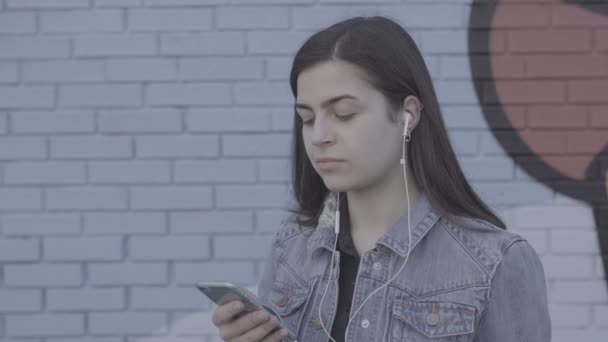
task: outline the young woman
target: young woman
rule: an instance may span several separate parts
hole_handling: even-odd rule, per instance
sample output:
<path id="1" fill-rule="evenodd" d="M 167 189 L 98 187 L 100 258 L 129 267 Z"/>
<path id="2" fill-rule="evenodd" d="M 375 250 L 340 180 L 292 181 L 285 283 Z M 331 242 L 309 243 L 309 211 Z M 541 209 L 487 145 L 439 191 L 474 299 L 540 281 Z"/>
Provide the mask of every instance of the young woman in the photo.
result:
<path id="1" fill-rule="evenodd" d="M 335 24 L 311 36 L 296 53 L 289 80 L 295 99 L 293 159 L 293 188 L 298 205 L 282 223 L 276 235 L 258 288 L 259 296 L 278 316 L 284 327 L 292 331 L 299 341 L 435 341 L 450 342 L 551 341 L 551 323 L 548 311 L 544 269 L 536 252 L 522 236 L 506 231 L 505 225 L 477 196 L 465 178 L 450 144 L 428 70 L 414 41 L 400 25 L 385 17 L 356 17 Z M 275 330 L 278 319 L 261 311 L 233 319 L 243 306 L 236 301 L 218 307 L 213 314 L 213 321 L 225 341 L 280 341 L 285 335 L 285 329 Z"/>

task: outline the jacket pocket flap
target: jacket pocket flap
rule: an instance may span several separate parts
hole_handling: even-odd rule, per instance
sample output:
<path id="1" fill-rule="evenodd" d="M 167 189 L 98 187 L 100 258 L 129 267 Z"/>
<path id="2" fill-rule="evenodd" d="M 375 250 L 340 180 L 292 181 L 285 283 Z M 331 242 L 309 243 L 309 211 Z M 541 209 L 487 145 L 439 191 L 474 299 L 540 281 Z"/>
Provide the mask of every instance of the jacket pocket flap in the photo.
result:
<path id="1" fill-rule="evenodd" d="M 281 316 L 290 315 L 294 310 L 302 305 L 308 299 L 309 288 L 291 284 L 287 284 L 279 282 L 275 282 L 269 294 L 269 299 L 271 303 L 272 310 Z"/>
<path id="2" fill-rule="evenodd" d="M 401 299 L 396 301 L 393 307 L 393 312 L 394 316 L 413 327 L 421 333 L 429 337 L 440 337 L 472 333 L 474 331 L 475 307 L 463 304 L 447 302 L 441 302 L 405 300 Z"/>

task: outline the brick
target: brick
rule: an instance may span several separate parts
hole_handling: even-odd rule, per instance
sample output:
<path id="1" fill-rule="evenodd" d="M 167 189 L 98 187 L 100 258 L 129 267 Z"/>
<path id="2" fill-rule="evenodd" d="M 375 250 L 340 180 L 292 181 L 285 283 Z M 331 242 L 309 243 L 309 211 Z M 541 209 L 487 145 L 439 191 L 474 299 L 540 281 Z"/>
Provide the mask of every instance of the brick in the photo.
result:
<path id="1" fill-rule="evenodd" d="M 436 83 L 435 87 L 436 89 L 437 95 L 441 100 L 442 105 L 444 104 L 473 105 L 473 104 L 478 105 L 479 100 L 475 91 L 472 83 L 468 81 L 441 81 Z"/>
<path id="2" fill-rule="evenodd" d="M 123 289 L 113 288 L 81 288 L 79 289 L 49 289 L 46 297 L 48 310 L 57 311 L 96 311 L 119 310 L 124 308 L 125 292 Z"/>
<path id="3" fill-rule="evenodd" d="M 251 160 L 207 160 L 203 161 L 175 161 L 174 175 L 176 183 L 201 182 L 217 182 L 246 183 L 255 182 L 256 178 L 256 168 L 255 161 Z"/>
<path id="4" fill-rule="evenodd" d="M 470 105 L 453 105 L 451 106 L 445 106 L 442 108 L 442 112 L 445 125 L 448 130 L 467 129 L 487 129 L 487 123 L 481 108 L 477 104 L 476 106 Z"/>
<path id="5" fill-rule="evenodd" d="M 86 82 L 104 82 L 104 66 L 102 62 L 98 61 L 76 60 L 69 61 L 40 61 L 24 62 L 22 67 L 23 71 L 23 81 L 26 83 L 63 83 Z"/>
<path id="6" fill-rule="evenodd" d="M 2 234 L 10 236 L 43 236 L 66 235 L 78 235 L 80 232 L 80 219 L 77 215 L 71 214 L 51 214 L 38 213 L 34 214 L 19 214 L 3 215 L 2 220 Z"/>
<path id="7" fill-rule="evenodd" d="M 607 141 L 607 134 L 606 130 L 600 131 L 582 130 L 584 131 L 576 131 L 567 133 L 567 152 L 572 153 L 595 154 L 602 150 L 605 145 Z"/>
<path id="8" fill-rule="evenodd" d="M 88 8 L 90 5 L 90 0 L 56 0 L 51 2 L 44 0 L 6 0 L 6 4 L 7 8 L 24 9 L 56 9 L 79 8 Z"/>
<path id="9" fill-rule="evenodd" d="M 51 156 L 55 159 L 105 159 L 118 158 L 120 159 L 132 157 L 131 137 L 118 136 L 65 136 L 63 137 L 51 137 L 50 144 Z"/>
<path id="10" fill-rule="evenodd" d="M 244 109 L 212 108 L 210 109 L 190 109 L 186 114 L 185 122 L 189 132 L 268 132 L 271 128 L 271 119 L 267 110 L 253 109 Z"/>
<path id="11" fill-rule="evenodd" d="M 377 7 L 369 6 L 342 6 L 330 5 L 332 6 L 312 7 L 300 6 L 292 8 L 293 23 L 292 26 L 298 30 L 319 30 L 329 26 L 347 17 L 362 15 L 376 15 L 380 13 Z"/>
<path id="12" fill-rule="evenodd" d="M 465 54 L 468 52 L 467 45 L 467 32 L 464 30 L 448 30 L 442 29 L 440 30 L 434 30 L 422 31 L 420 35 L 421 39 L 421 43 L 416 43 L 423 54 Z"/>
<path id="13" fill-rule="evenodd" d="M 118 213 L 92 213 L 84 214 L 84 221 L 83 225 L 84 233 L 90 235 L 125 235 L 162 234 L 168 229 L 164 213 L 136 213 L 132 212 L 128 213 L 116 212 Z"/>
<path id="14" fill-rule="evenodd" d="M 605 13 L 608 11 L 608 5 L 604 4 L 586 5 L 590 7 L 576 6 L 571 4 L 551 5 L 551 17 L 552 19 L 551 26 L 556 27 L 596 28 L 604 27 L 608 27 L 608 22 L 602 12 Z M 594 8 L 591 11 L 589 7 Z"/>
<path id="15" fill-rule="evenodd" d="M 254 83 L 244 83 L 235 86 L 235 95 L 236 103 L 241 104 L 270 105 L 286 105 L 292 103 L 293 96 L 287 84 L 283 83 L 264 84 Z"/>
<path id="16" fill-rule="evenodd" d="M 200 294 L 190 286 L 183 288 L 139 288 L 135 287 L 131 288 L 131 299 L 130 306 L 136 310 L 200 310 L 202 299 Z"/>
<path id="17" fill-rule="evenodd" d="M 166 284 L 168 280 L 168 267 L 166 263 L 140 263 L 98 264 L 92 263 L 88 265 L 88 280 L 90 284 L 95 285 L 159 285 Z"/>
<path id="18" fill-rule="evenodd" d="M 36 312 L 41 310 L 42 306 L 42 299 L 41 290 L 25 290 L 19 289 L 15 290 L 7 289 L 2 289 L 0 292 L 0 313 L 27 312 Z"/>
<path id="19" fill-rule="evenodd" d="M 293 132 L 293 122 L 296 114 L 294 112 L 293 108 L 279 108 L 269 111 L 271 115 L 271 122 L 272 130 L 278 131 L 282 131 Z"/>
<path id="20" fill-rule="evenodd" d="M 184 335 L 195 335 L 193 336 L 208 335 L 213 336 L 210 341 L 215 342 L 219 340 L 218 331 L 217 327 L 212 322 L 212 307 L 216 304 L 214 304 L 203 296 L 201 300 L 201 308 L 194 313 L 190 312 L 175 313 L 173 316 L 172 328 Z M 174 342 L 198 342 L 196 341 L 180 340 Z M 162 338 L 161 340 L 151 341 L 146 342 L 162 342 Z"/>
<path id="21" fill-rule="evenodd" d="M 191 212 L 170 213 L 170 220 L 171 232 L 179 234 L 184 233 L 203 233 L 201 234 L 216 233 L 253 232 L 252 219 L 252 215 L 250 211 L 239 211 L 231 210 L 229 211 Z M 202 226 L 200 222 L 206 222 Z"/>
<path id="22" fill-rule="evenodd" d="M 238 284 L 251 284 L 256 282 L 256 278 L 254 272 L 254 263 L 247 261 L 224 261 L 220 262 L 216 261 L 208 261 L 206 262 L 176 262 L 174 267 L 175 277 L 175 282 L 180 285 L 186 285 L 191 286 L 201 280 L 201 275 L 204 275 L 204 281 L 229 281 Z"/>
<path id="23" fill-rule="evenodd" d="M 604 128 L 608 127 L 608 115 L 604 115 L 606 114 L 608 110 L 608 106 L 596 106 L 591 108 L 591 112 L 590 117 L 591 124 L 590 124 L 592 128 Z"/>
<path id="24" fill-rule="evenodd" d="M 62 37 L 36 37 L 20 36 L 18 37 L 0 37 L 0 59 L 17 59 L 21 58 L 36 59 L 45 59 L 66 58 L 70 57 L 70 42 L 68 38 Z"/>
<path id="25" fill-rule="evenodd" d="M 86 171 L 84 163 L 74 162 L 50 162 L 29 162 L 13 163 L 6 165 L 4 177 L 5 184 L 26 185 L 41 185 L 64 184 L 82 184 L 86 183 Z"/>
<path id="26" fill-rule="evenodd" d="M 98 32 L 114 32 L 123 30 L 123 23 L 122 12 L 117 9 L 98 9 L 94 10 L 61 12 L 44 12 L 40 13 L 40 28 L 42 32 L 49 33 L 55 33 L 60 32 L 70 33 L 75 32 L 79 33 Z"/>
<path id="27" fill-rule="evenodd" d="M 182 131 L 182 121 L 181 114 L 177 109 L 165 109 L 128 110 L 101 111 L 98 113 L 99 131 L 106 133 L 176 133 Z"/>
<path id="28" fill-rule="evenodd" d="M 213 207 L 212 190 L 210 187 L 199 187 L 190 186 L 186 187 L 157 187 L 135 188 L 131 188 L 130 204 L 132 209 L 156 209 L 160 210 L 179 209 L 207 209 Z"/>
<path id="29" fill-rule="evenodd" d="M 44 248 L 44 256 L 46 260 L 59 261 L 117 261 L 123 259 L 123 243 L 122 238 L 116 237 L 103 237 L 85 238 L 63 237 L 50 237 L 44 239 L 43 250 Z"/>
<path id="30" fill-rule="evenodd" d="M 280 158 L 282 159 L 262 159 L 258 161 L 258 179 L 262 181 L 285 182 L 291 180 L 291 160 Z"/>
<path id="31" fill-rule="evenodd" d="M 17 82 L 19 78 L 18 69 L 18 64 L 13 62 L 0 62 L 0 83 L 13 83 Z"/>
<path id="32" fill-rule="evenodd" d="M 91 85 L 63 86 L 59 88 L 59 96 L 61 105 L 68 107 L 139 107 L 142 103 L 142 87 L 139 85 Z"/>
<path id="33" fill-rule="evenodd" d="M 551 317 L 552 325 L 556 327 L 561 327 L 582 328 L 586 326 L 590 320 L 590 309 L 585 305 L 556 304 L 549 304 L 549 313 Z"/>
<path id="34" fill-rule="evenodd" d="M 287 7 L 273 7 L 269 6 L 261 7 L 256 7 L 252 6 L 244 7 L 218 7 L 216 13 L 217 27 L 221 29 L 287 29 L 289 26 L 289 15 Z"/>
<path id="35" fill-rule="evenodd" d="M 607 314 L 608 316 L 608 305 L 595 305 L 593 311 L 593 315 L 595 318 L 595 325 L 597 326 L 604 327 L 608 326 L 608 325 L 603 318 L 604 316 L 605 318 Z"/>
<path id="36" fill-rule="evenodd" d="M 187 34 L 183 33 L 177 34 L 165 34 L 161 35 L 160 51 L 161 55 L 175 55 L 179 56 L 200 55 L 242 55 L 245 51 L 245 44 L 244 33 L 240 32 L 203 32 L 195 34 Z"/>
<path id="37" fill-rule="evenodd" d="M 474 132 L 457 131 L 453 130 L 448 132 L 449 139 L 453 148 L 455 152 L 458 156 L 473 155 L 477 155 L 479 152 L 478 145 L 480 140 L 478 132 Z"/>
<path id="38" fill-rule="evenodd" d="M 287 4 L 291 5 L 296 4 L 311 4 L 315 2 L 314 0 L 232 0 L 231 4 L 264 4 L 262 5 L 270 4 Z M 169 0 L 146 0 L 149 1 L 171 1 Z"/>
<path id="39" fill-rule="evenodd" d="M 171 179 L 171 163 L 168 161 L 99 161 L 89 163 L 89 175 L 91 183 L 100 184 L 148 184 L 169 183 Z"/>
<path id="40" fill-rule="evenodd" d="M 215 236 L 213 241 L 214 245 L 214 259 L 242 259 L 249 260 L 254 259 L 265 260 L 270 254 L 272 235 L 257 235 L 255 236 Z M 236 250 L 240 251 L 238 255 L 232 252 Z"/>
<path id="41" fill-rule="evenodd" d="M 122 337 L 66 337 L 64 338 L 50 338 L 46 339 L 46 342 L 123 342 L 123 341 Z M 23 342 L 28 342 L 26 341 L 20 341 Z M 19 341 L 14 341 L 17 342 Z"/>
<path id="42" fill-rule="evenodd" d="M 6 318 L 6 328 L 8 336 L 21 337 L 38 336 L 42 337 L 59 336 L 78 336 L 84 334 L 84 314 L 46 314 L 41 314 L 22 316 L 14 316 L 8 315 Z"/>
<path id="43" fill-rule="evenodd" d="M 43 287 L 80 286 L 83 281 L 81 269 L 81 265 L 71 264 L 49 264 L 13 265 L 9 264 L 4 266 L 4 284 L 8 286 L 30 287 L 34 287 L 38 288 Z"/>
<path id="44" fill-rule="evenodd" d="M 23 160 L 29 159 L 40 160 L 45 159 L 47 155 L 45 139 L 42 137 L 2 137 L 0 140 L 0 159 Z"/>
<path id="45" fill-rule="evenodd" d="M 528 80 L 526 81 L 502 81 L 498 83 L 496 88 L 499 98 L 494 97 L 495 93 L 490 86 L 486 85 L 483 91 L 483 96 L 484 102 L 489 103 L 514 104 L 561 104 L 565 102 L 567 98 L 567 94 L 566 83 L 559 81 L 536 81 Z"/>
<path id="46" fill-rule="evenodd" d="M 10 13 L 6 12 L 4 13 L 0 13 L 0 34 L 21 34 L 36 33 L 36 19 L 34 13 L 20 12 L 16 12 Z"/>
<path id="47" fill-rule="evenodd" d="M 426 4 L 414 4 L 391 6 L 386 6 L 380 7 L 380 15 L 387 15 L 395 18 L 399 18 L 399 24 L 403 26 L 406 30 L 425 29 L 464 28 L 465 24 L 465 7 L 461 4 L 434 4 L 430 5 Z"/>
<path id="48" fill-rule="evenodd" d="M 138 58 L 132 58 L 128 59 L 115 59 L 106 61 L 106 75 L 108 80 L 115 81 L 164 81 L 177 79 L 177 64 L 174 60 L 162 59 Z"/>
<path id="49" fill-rule="evenodd" d="M 148 104 L 157 106 L 178 105 L 226 105 L 232 103 L 231 96 L 231 86 L 227 84 L 201 84 L 185 83 L 183 84 L 152 84 L 147 86 L 145 94 Z"/>
<path id="50" fill-rule="evenodd" d="M 54 88 L 47 86 L 0 86 L 0 108 L 44 108 L 53 107 L 55 104 Z"/>
<path id="51" fill-rule="evenodd" d="M 74 55 L 77 57 L 104 57 L 127 56 L 149 56 L 157 54 L 157 43 L 155 35 L 145 34 L 134 34 L 125 35 L 93 34 L 78 36 L 74 38 Z"/>
<path id="52" fill-rule="evenodd" d="M 588 103 L 592 102 L 599 103 L 606 103 L 606 94 L 608 91 L 608 79 L 606 80 L 573 80 L 568 82 L 568 100 L 571 101 Z"/>
<path id="53" fill-rule="evenodd" d="M 515 167 L 512 159 L 508 157 L 485 157 L 481 158 L 460 158 L 459 161 L 467 179 L 474 180 L 510 180 L 514 178 L 514 169 Z"/>
<path id="54" fill-rule="evenodd" d="M 271 80 L 288 81 L 289 76 L 291 69 L 292 63 L 292 59 L 288 57 L 267 57 L 265 64 L 266 79 Z"/>
<path id="55" fill-rule="evenodd" d="M 159 9 L 148 8 L 144 9 L 130 9 L 128 13 L 129 31 L 172 31 L 170 30 L 187 31 L 210 30 L 212 27 L 212 14 L 211 9 L 207 9 L 189 8 L 185 9 L 175 8 L 167 8 Z"/>
<path id="56" fill-rule="evenodd" d="M 48 189 L 46 192 L 46 204 L 48 209 L 57 210 L 96 210 L 119 209 L 126 209 L 128 204 L 127 201 L 127 193 L 125 189 L 117 188 L 80 188 Z"/>
<path id="57" fill-rule="evenodd" d="M 89 314 L 89 331 L 94 334 L 115 335 L 149 334 L 152 333 L 163 333 L 167 331 L 167 324 L 168 318 L 166 313 L 152 312 L 126 312 L 122 313 L 93 313 Z"/>
<path id="58" fill-rule="evenodd" d="M 157 7 L 163 7 L 186 6 L 199 6 L 218 5 L 222 5 L 226 2 L 222 0 L 143 0 L 146 6 Z"/>
<path id="59" fill-rule="evenodd" d="M 208 58 L 193 58 L 181 59 L 179 62 L 179 78 L 182 80 L 262 80 L 264 76 L 263 74 L 264 66 L 263 60 L 258 58 L 250 58 L 230 57 L 220 58 L 210 57 Z"/>
<path id="60" fill-rule="evenodd" d="M 528 128 L 560 128 L 564 129 L 583 128 L 587 126 L 587 120 L 585 115 L 571 115 L 574 113 L 585 113 L 586 109 L 582 106 L 568 105 L 550 106 L 533 106 L 528 108 L 527 121 Z"/>
<path id="61" fill-rule="evenodd" d="M 567 230 L 552 231 L 551 236 L 551 250 L 553 254 L 562 255 L 599 255 L 599 247 L 597 241 L 598 239 L 596 231 L 582 229 L 571 228 Z"/>
<path id="62" fill-rule="evenodd" d="M 239 157 L 259 157 L 263 156 L 284 157 L 288 156 L 290 152 L 289 150 L 292 137 L 290 134 L 265 134 L 261 135 L 245 134 L 241 134 L 237 135 L 222 135 L 222 145 L 223 149 L 222 153 L 224 156 Z"/>
<path id="63" fill-rule="evenodd" d="M 95 131 L 94 112 L 86 110 L 62 110 L 60 111 L 26 111 L 14 113 L 10 116 L 11 120 L 11 131 L 15 133 L 38 134 L 84 133 L 92 133 Z"/>
<path id="64" fill-rule="evenodd" d="M 534 182 L 514 181 L 512 182 L 472 182 L 473 187 L 488 201 L 490 205 L 524 205 L 541 203 L 553 199 L 553 192 L 541 184 Z"/>
<path id="65" fill-rule="evenodd" d="M 106 7 L 138 7 L 142 6 L 143 2 L 143 0 L 95 0 L 95 7 L 105 8 Z"/>
<path id="66" fill-rule="evenodd" d="M 38 211 L 42 209 L 42 193 L 41 189 L 15 189 L 5 188 L 0 190 L 0 211 Z"/>
<path id="67" fill-rule="evenodd" d="M 508 28 L 512 29 L 533 28 L 537 27 L 544 28 L 551 26 L 551 18 L 550 7 L 539 4 L 532 3 L 528 4 L 510 4 L 498 5 L 494 11 L 489 5 L 487 10 L 495 12 L 492 18 L 491 29 L 501 29 Z M 478 22 L 477 21 L 473 27 L 478 28 L 491 28 Z"/>
<path id="68" fill-rule="evenodd" d="M 512 225 L 523 228 L 538 228 L 561 229 L 559 228 L 573 229 L 590 228 L 595 226 L 590 209 L 587 207 L 568 205 L 543 204 L 539 205 L 529 205 L 518 208 L 514 213 Z"/>
<path id="69" fill-rule="evenodd" d="M 219 156 L 219 144 L 217 135 L 189 135 L 185 136 L 144 136 L 136 137 L 135 145 L 137 156 L 141 158 L 181 158 L 204 157 L 214 157 Z"/>
<path id="70" fill-rule="evenodd" d="M 276 233 L 281 223 L 284 218 L 285 214 L 282 210 L 256 210 L 255 217 L 255 231 L 257 232 L 270 233 Z"/>
<path id="71" fill-rule="evenodd" d="M 8 118 L 8 114 L 6 113 L 0 113 L 0 134 L 6 134 L 8 131 L 8 125 L 9 127 Z"/>
<path id="72" fill-rule="evenodd" d="M 170 237 L 132 237 L 130 241 L 129 251 L 131 260 L 202 260 L 209 259 L 210 255 L 210 241 L 208 237 L 194 236 L 190 236 L 178 237 L 172 236 Z"/>
<path id="73" fill-rule="evenodd" d="M 599 280 L 574 280 L 570 281 L 557 282 L 553 284 L 555 289 L 555 303 L 608 303 L 608 295 L 605 288 L 605 281 Z"/>
<path id="74" fill-rule="evenodd" d="M 28 238 L 24 239 L 18 238 L 0 238 L 0 262 L 25 261 L 37 261 L 40 257 L 38 239 L 34 239 Z"/>
<path id="75" fill-rule="evenodd" d="M 216 186 L 216 207 L 221 208 L 284 208 L 285 204 L 288 200 L 288 195 L 284 185 L 270 185 L 258 184 L 260 185 L 222 186 L 220 185 Z"/>
<path id="76" fill-rule="evenodd" d="M 300 47 L 310 36 L 310 32 L 299 32 L 295 31 L 289 32 L 251 31 L 249 31 L 247 37 L 248 54 L 286 54 L 284 55 L 294 54 Z"/>
<path id="77" fill-rule="evenodd" d="M 600 51 L 608 51 L 608 30 L 595 29 L 594 40 L 594 44 L 595 50 Z"/>
<path id="78" fill-rule="evenodd" d="M 585 51 L 589 51 L 592 45 L 592 31 L 571 29 L 538 30 L 528 29 L 514 30 L 508 32 L 508 44 L 510 52 L 526 53 L 545 52 L 550 52 L 554 53 L 561 52 L 575 52 L 580 53 Z"/>
<path id="79" fill-rule="evenodd" d="M 593 276 L 593 256 L 552 256 L 544 256 L 541 258 L 547 278 L 556 279 L 587 279 Z"/>
<path id="80" fill-rule="evenodd" d="M 554 78 L 575 77 L 577 78 L 608 77 L 608 63 L 606 63 L 606 58 L 600 55 L 587 55 L 549 55 L 525 56 L 526 64 L 526 76 L 531 77 Z"/>

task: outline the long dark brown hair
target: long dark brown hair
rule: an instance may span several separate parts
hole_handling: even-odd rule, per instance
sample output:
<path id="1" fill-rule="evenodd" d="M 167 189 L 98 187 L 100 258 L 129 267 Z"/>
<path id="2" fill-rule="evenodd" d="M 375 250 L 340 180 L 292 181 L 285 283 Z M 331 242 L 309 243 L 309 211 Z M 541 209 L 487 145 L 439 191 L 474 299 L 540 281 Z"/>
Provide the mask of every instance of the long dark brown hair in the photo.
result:
<path id="1" fill-rule="evenodd" d="M 404 28 L 389 18 L 380 16 L 364 17 L 359 16 L 344 20 L 314 34 L 307 39 L 295 55 L 290 75 L 290 83 L 294 98 L 297 98 L 297 78 L 301 72 L 322 62 L 339 60 L 351 63 L 363 69 L 369 82 L 386 97 L 389 108 L 389 120 L 396 123 L 395 114 L 402 110 L 404 99 L 410 95 L 416 96 L 423 103 L 423 110 L 418 124 L 411 134 L 411 139 L 407 148 L 408 163 L 412 166 L 414 180 L 420 191 L 425 193 L 430 203 L 442 213 L 480 219 L 506 230 L 505 225 L 476 194 L 464 176 L 449 140 L 431 78 L 422 56 L 414 41 Z M 297 223 L 304 226 L 316 226 L 321 213 L 323 202 L 329 190 L 312 165 L 306 153 L 301 132 L 302 120 L 295 112 L 294 107 L 292 181 L 297 207 L 288 211 L 294 214 Z"/>

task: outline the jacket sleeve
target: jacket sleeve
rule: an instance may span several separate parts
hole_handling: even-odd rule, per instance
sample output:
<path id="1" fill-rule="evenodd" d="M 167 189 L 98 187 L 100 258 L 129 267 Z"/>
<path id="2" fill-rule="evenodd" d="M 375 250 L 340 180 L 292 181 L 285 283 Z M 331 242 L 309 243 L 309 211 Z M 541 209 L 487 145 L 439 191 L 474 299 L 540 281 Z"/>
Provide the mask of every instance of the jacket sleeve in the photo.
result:
<path id="1" fill-rule="evenodd" d="M 523 342 L 549 342 L 551 338 L 551 323 L 548 306 L 544 269 L 539 257 L 527 240 L 517 240 L 508 247 L 492 279 L 489 302 L 479 324 L 474 341 L 479 342 L 485 342 L 489 341 L 498 342 L 516 341 Z"/>

